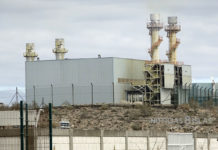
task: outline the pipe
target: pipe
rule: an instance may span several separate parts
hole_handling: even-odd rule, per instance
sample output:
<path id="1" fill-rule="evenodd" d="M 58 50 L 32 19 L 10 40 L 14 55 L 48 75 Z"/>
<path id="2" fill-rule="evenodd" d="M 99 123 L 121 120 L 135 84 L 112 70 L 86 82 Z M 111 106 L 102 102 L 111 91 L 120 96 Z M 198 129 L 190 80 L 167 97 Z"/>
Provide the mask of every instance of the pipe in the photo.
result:
<path id="1" fill-rule="evenodd" d="M 24 150 L 24 131 L 23 118 L 23 101 L 20 101 L 20 142 L 21 150 Z"/>
<path id="2" fill-rule="evenodd" d="M 49 145 L 50 149 L 51 150 L 52 150 L 52 105 L 53 104 L 49 103 L 49 139 L 50 143 L 49 141 L 50 147 Z"/>
<path id="3" fill-rule="evenodd" d="M 158 48 L 163 39 L 159 35 L 159 31 L 163 28 L 163 24 L 160 21 L 160 15 L 158 14 L 151 14 L 150 17 L 150 21 L 147 25 L 147 27 L 149 30 L 149 34 L 151 37 L 151 47 L 148 52 L 150 53 L 151 59 L 151 60 L 155 62 L 159 62 L 159 50 Z"/>
<path id="4" fill-rule="evenodd" d="M 181 31 L 181 26 L 179 25 L 177 25 L 177 17 L 175 16 L 170 16 L 172 17 L 168 17 L 168 24 L 165 28 L 166 33 L 167 31 L 167 36 L 169 39 L 169 50 L 166 55 L 168 56 L 169 62 L 175 64 L 177 62 L 176 53 L 177 48 L 180 43 L 180 40 L 176 38 L 176 34 L 180 31 Z"/>

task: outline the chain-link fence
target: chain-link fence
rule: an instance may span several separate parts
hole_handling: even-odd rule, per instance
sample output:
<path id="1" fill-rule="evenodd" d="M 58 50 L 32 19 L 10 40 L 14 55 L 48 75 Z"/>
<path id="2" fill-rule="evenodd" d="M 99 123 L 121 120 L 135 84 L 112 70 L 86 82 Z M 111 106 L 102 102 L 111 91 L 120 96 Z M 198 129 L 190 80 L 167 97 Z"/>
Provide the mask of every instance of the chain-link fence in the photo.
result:
<path id="1" fill-rule="evenodd" d="M 173 94 L 174 92 L 174 101 L 176 101 L 178 105 L 183 104 L 192 104 L 194 103 L 201 107 L 208 108 L 215 106 L 218 106 L 218 89 L 213 88 L 209 86 L 207 86 L 211 84 L 200 85 L 202 84 L 189 84 L 191 85 L 183 86 L 179 86 L 175 88 Z"/>

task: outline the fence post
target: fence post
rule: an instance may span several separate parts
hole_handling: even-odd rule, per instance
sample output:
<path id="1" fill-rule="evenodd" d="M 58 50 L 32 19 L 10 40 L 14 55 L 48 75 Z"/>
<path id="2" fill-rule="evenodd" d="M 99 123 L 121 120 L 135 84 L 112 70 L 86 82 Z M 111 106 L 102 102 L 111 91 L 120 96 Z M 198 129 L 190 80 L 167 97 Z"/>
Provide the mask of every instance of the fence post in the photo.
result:
<path id="1" fill-rule="evenodd" d="M 23 118 L 23 101 L 20 101 L 20 142 L 21 150 L 24 150 L 24 131 Z"/>
<path id="2" fill-rule="evenodd" d="M 218 104 L 217 93 L 218 89 L 216 90 L 215 91 L 215 102 L 216 100 L 215 104 L 217 105 Z"/>
<path id="3" fill-rule="evenodd" d="M 91 83 L 91 104 L 93 105 L 94 104 L 93 95 L 93 83 Z"/>
<path id="4" fill-rule="evenodd" d="M 104 149 L 103 144 L 104 144 L 103 141 L 104 134 L 104 130 L 102 128 L 100 138 L 100 150 L 103 150 Z"/>
<path id="5" fill-rule="evenodd" d="M 128 150 L 128 131 L 126 131 L 125 136 L 125 150 Z"/>
<path id="6" fill-rule="evenodd" d="M 74 84 L 72 84 L 72 105 L 74 105 Z"/>
<path id="7" fill-rule="evenodd" d="M 166 130 L 166 150 L 168 150 L 168 132 Z"/>
<path id="8" fill-rule="evenodd" d="M 208 101 L 210 98 L 210 88 L 208 88 Z"/>
<path id="9" fill-rule="evenodd" d="M 53 104 L 49 103 L 49 142 L 50 140 L 49 144 L 50 150 L 52 150 L 52 105 Z"/>
<path id="10" fill-rule="evenodd" d="M 52 106 L 53 104 L 53 84 L 51 84 L 51 94 Z"/>
<path id="11" fill-rule="evenodd" d="M 72 138 L 73 134 L 73 130 L 71 129 L 69 129 L 69 150 L 73 150 L 73 136 Z"/>
<path id="12" fill-rule="evenodd" d="M 193 95 L 192 96 L 194 100 L 194 93 L 195 85 L 193 85 L 192 88 Z"/>
<path id="13" fill-rule="evenodd" d="M 207 149 L 208 147 L 208 150 L 210 150 L 210 134 L 208 133 L 207 141 L 208 145 Z"/>
<path id="14" fill-rule="evenodd" d="M 150 150 L 150 142 L 149 138 L 150 136 L 150 132 L 148 132 L 147 139 L 147 150 Z"/>
<path id="15" fill-rule="evenodd" d="M 26 150 L 30 149 L 29 148 L 28 137 L 29 139 L 28 134 L 28 105 L 27 102 L 25 107 L 26 111 L 26 137 L 25 135 L 26 141 Z"/>
<path id="16" fill-rule="evenodd" d="M 186 84 L 188 83 L 185 83 L 185 105 L 187 103 L 186 92 Z"/>
<path id="17" fill-rule="evenodd" d="M 198 91 L 199 85 L 197 85 L 196 88 L 196 100 L 198 103 Z"/>
<path id="18" fill-rule="evenodd" d="M 113 106 L 115 103 L 115 92 L 114 94 L 115 91 L 114 86 L 114 82 L 112 82 L 112 90 L 113 102 Z"/>
<path id="19" fill-rule="evenodd" d="M 206 89 L 208 88 L 204 88 L 204 97 L 205 97 L 204 101 L 206 101 L 206 96 L 207 98 L 206 93 Z"/>
<path id="20" fill-rule="evenodd" d="M 194 135 L 194 150 L 197 150 L 197 140 L 196 142 L 197 138 L 196 140 L 197 136 L 195 132 Z"/>
<path id="21" fill-rule="evenodd" d="M 191 95 L 191 87 L 192 83 L 190 83 L 189 88 L 189 94 L 188 101 L 190 101 Z"/>
<path id="22" fill-rule="evenodd" d="M 33 92 L 34 96 L 34 104 L 33 105 L 35 106 L 33 106 L 35 110 L 36 100 L 36 88 L 34 84 L 33 88 L 34 92 L 33 90 L 34 94 Z"/>

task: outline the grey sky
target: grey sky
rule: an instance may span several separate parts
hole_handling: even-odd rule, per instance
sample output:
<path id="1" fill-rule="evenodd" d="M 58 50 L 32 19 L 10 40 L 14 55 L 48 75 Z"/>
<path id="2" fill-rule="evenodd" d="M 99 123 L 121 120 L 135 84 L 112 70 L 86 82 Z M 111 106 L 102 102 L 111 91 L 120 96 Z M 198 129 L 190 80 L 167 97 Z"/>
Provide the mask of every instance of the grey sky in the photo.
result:
<path id="1" fill-rule="evenodd" d="M 146 26 L 146 21 L 148 21 L 150 13 L 160 13 L 163 22 L 167 24 L 167 16 L 178 16 L 179 22 L 182 26 L 182 31 L 177 35 L 181 40 L 181 44 L 178 49 L 178 60 L 186 63 L 192 65 L 193 77 L 195 81 L 202 81 L 209 80 L 213 75 L 218 83 L 218 41 L 218 2 L 215 0 L 185 0 L 181 1 L 177 0 L 0 0 L 0 49 L 1 53 L 0 60 L 0 66 L 1 70 L 0 77 L 0 90 L 6 90 L 14 88 L 15 86 L 24 87 L 24 62 L 23 53 L 25 50 L 25 43 L 30 42 L 34 42 L 40 59 L 54 59 L 53 51 L 55 38 L 64 38 L 66 47 L 70 52 L 65 56 L 69 58 L 96 57 L 98 53 L 105 57 L 123 57 L 141 59 L 150 59 L 147 50 L 150 45 L 150 40 Z M 160 33 L 164 40 L 160 47 L 160 55 L 161 59 L 167 59 L 165 54 L 168 48 L 168 40 L 165 33 L 162 29 Z"/>

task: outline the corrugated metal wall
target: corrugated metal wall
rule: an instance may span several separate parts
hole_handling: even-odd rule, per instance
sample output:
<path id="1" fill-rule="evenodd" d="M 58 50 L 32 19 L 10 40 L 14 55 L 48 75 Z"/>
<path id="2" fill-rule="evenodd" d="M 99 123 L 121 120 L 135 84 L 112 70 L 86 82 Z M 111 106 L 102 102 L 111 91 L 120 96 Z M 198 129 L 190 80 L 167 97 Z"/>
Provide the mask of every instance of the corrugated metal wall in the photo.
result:
<path id="1" fill-rule="evenodd" d="M 43 100 L 46 104 L 53 101 L 53 105 L 62 105 L 63 103 L 76 104 L 91 104 L 92 95 L 91 92 L 92 88 L 91 83 L 93 84 L 93 93 L 94 103 L 103 103 L 112 102 L 112 93 L 113 85 L 112 87 L 113 79 L 113 58 L 103 58 L 99 59 L 81 59 L 44 61 L 26 62 L 26 92 L 27 100 L 31 103 L 34 99 L 40 104 Z"/>
<path id="2" fill-rule="evenodd" d="M 123 100 L 126 100 L 126 95 L 125 90 L 132 88 L 129 84 L 118 84 L 118 78 L 143 79 L 143 74 L 142 72 L 144 64 L 144 60 L 140 60 L 117 58 L 96 58 L 90 59 L 88 58 L 86 59 L 55 60 L 49 61 L 44 61 L 26 62 L 26 97 L 29 103 L 35 100 L 39 105 L 43 102 L 46 104 L 52 101 L 55 106 L 63 105 L 63 103 L 76 104 L 78 105 L 83 104 L 92 104 L 92 101 L 94 104 L 103 103 L 119 103 Z M 115 92 L 114 94 L 115 98 L 113 100 L 113 87 Z"/>

